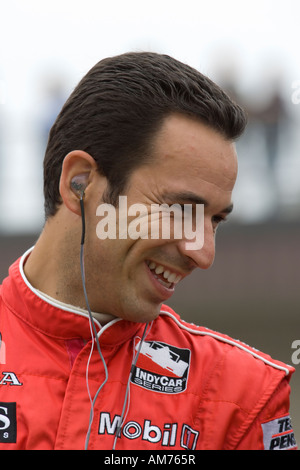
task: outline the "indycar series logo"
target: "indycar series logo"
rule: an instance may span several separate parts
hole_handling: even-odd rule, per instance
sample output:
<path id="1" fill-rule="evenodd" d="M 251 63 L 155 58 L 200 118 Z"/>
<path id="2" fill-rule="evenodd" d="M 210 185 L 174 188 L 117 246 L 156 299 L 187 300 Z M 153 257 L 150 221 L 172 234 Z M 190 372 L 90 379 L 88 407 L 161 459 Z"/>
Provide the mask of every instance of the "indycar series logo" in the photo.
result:
<path id="1" fill-rule="evenodd" d="M 143 342 L 135 369 L 131 379 L 132 383 L 149 390 L 169 394 L 176 394 L 181 393 L 186 389 L 190 362 L 190 350 L 179 348 L 162 342 L 154 341 L 149 342 Z M 135 346 L 138 351 L 140 343 Z"/>

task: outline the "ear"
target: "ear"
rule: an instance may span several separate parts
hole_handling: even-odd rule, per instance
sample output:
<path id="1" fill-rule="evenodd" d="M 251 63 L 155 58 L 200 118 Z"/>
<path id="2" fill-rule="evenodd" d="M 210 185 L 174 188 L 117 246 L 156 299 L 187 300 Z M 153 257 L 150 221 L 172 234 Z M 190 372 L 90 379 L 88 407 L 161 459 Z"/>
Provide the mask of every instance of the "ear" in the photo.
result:
<path id="1" fill-rule="evenodd" d="M 86 192 L 88 187 L 91 183 L 97 171 L 97 166 L 96 162 L 91 155 L 86 152 L 79 150 L 74 150 L 67 154 L 63 162 L 59 187 L 61 197 L 65 206 L 72 212 L 80 216 L 80 207 L 79 200 L 83 191 Z"/>

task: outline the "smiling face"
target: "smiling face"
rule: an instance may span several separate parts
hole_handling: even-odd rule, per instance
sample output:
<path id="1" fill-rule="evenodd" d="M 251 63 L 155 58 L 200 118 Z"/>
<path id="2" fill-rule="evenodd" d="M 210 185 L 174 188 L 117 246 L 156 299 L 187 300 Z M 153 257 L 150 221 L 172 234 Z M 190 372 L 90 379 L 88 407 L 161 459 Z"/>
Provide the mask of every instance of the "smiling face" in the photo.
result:
<path id="1" fill-rule="evenodd" d="M 114 239 L 99 240 L 96 234 L 96 228 L 99 218 L 95 217 L 98 201 L 89 206 L 87 214 L 86 263 L 86 276 L 90 303 L 92 310 L 139 322 L 151 321 L 159 314 L 161 306 L 173 293 L 177 283 L 197 268 L 207 269 L 213 263 L 215 251 L 215 232 L 220 221 L 226 217 L 232 208 L 231 196 L 237 173 L 237 160 L 234 144 L 198 121 L 179 115 L 172 115 L 165 120 L 154 141 L 154 157 L 151 164 L 144 165 L 134 171 L 129 180 L 126 193 L 128 206 L 139 203 L 150 209 L 152 204 L 204 204 L 204 246 L 198 250 L 187 250 L 186 239 L 132 239 L 128 237 L 122 240 Z"/>

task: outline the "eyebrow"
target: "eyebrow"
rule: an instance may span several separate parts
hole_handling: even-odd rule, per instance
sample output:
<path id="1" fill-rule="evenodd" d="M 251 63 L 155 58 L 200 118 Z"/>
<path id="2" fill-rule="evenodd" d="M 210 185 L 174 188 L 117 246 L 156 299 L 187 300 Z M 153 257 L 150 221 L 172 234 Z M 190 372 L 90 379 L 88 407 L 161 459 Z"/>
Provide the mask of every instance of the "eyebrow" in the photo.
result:
<path id="1" fill-rule="evenodd" d="M 166 200 L 171 202 L 172 203 L 178 203 L 179 201 L 182 203 L 199 204 L 203 204 L 205 208 L 206 207 L 210 206 L 209 205 L 208 201 L 204 198 L 192 192 L 186 191 L 188 192 L 168 192 L 163 195 Z M 219 212 L 221 213 L 230 214 L 233 210 L 233 203 L 231 203 L 231 204 Z"/>

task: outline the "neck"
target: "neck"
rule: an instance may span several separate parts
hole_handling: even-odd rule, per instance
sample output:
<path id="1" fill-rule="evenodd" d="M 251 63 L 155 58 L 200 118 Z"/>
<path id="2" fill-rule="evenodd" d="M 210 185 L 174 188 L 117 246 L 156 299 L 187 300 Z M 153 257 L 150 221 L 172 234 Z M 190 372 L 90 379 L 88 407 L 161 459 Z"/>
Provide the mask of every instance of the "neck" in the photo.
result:
<path id="1" fill-rule="evenodd" d="M 58 215 L 46 222 L 45 226 L 39 238 L 30 255 L 27 259 L 23 268 L 26 278 L 33 288 L 44 294 L 46 300 L 50 298 L 55 301 L 87 311 L 83 290 L 80 267 L 80 251 L 81 229 L 77 224 L 71 224 L 71 228 L 63 228 L 69 225 L 65 224 Z M 93 316 L 103 325 L 113 318 L 111 315 L 103 314 L 99 312 L 93 312 Z"/>

